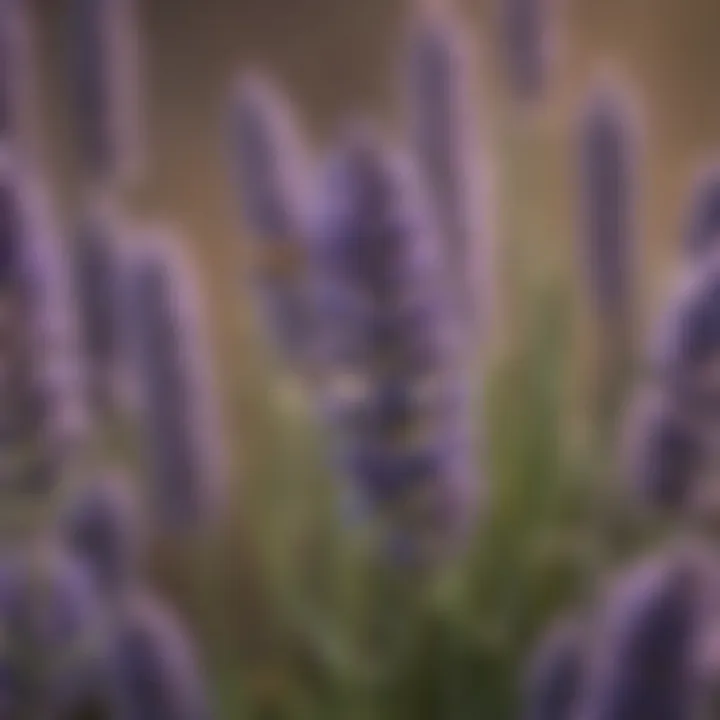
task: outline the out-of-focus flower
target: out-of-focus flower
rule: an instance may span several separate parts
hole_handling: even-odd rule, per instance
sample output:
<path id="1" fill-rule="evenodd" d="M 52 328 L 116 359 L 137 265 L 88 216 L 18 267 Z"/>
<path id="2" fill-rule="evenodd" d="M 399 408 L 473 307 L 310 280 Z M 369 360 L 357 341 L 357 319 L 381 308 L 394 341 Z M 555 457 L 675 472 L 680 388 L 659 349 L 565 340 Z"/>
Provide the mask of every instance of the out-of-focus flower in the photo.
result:
<path id="1" fill-rule="evenodd" d="M 127 598 L 114 623 L 110 662 L 113 705 L 120 720 L 209 720 L 212 714 L 204 682 L 194 648 L 184 629 L 170 610 L 148 594 L 138 590 Z"/>
<path id="2" fill-rule="evenodd" d="M 20 151 L 33 150 L 36 129 L 35 84 L 30 22 L 28 15 L 28 3 L 24 0 L 1 0 L 0 5 L 0 140 L 11 144 Z"/>
<path id="3" fill-rule="evenodd" d="M 591 300 L 601 321 L 610 332 L 609 342 L 630 341 L 629 333 L 633 323 L 637 242 L 637 169 L 640 140 L 629 93 L 615 81 L 605 78 L 592 89 L 579 119 L 579 149 L 580 167 L 578 180 L 581 193 L 581 247 L 585 276 L 589 285 Z"/>
<path id="4" fill-rule="evenodd" d="M 63 551 L 48 546 L 40 551 L 29 549 L 4 557 L 0 574 L 0 630 L 2 641 L 0 652 L 0 692 L 2 708 L 12 708 L 5 717 L 22 717 L 29 712 L 42 717 L 64 717 L 66 712 L 77 704 L 81 696 L 95 690 L 87 685 L 94 676 L 92 668 L 101 656 L 100 609 L 89 577 L 82 567 Z"/>
<path id="5" fill-rule="evenodd" d="M 548 83 L 549 67 L 551 59 L 554 6 L 552 0 L 500 0 L 501 27 L 505 53 L 507 72 L 513 91 L 522 100 L 533 101 L 542 97 Z"/>
<path id="6" fill-rule="evenodd" d="M 75 287 L 81 323 L 81 333 L 85 354 L 89 397 L 97 407 L 103 408 L 113 404 L 124 405 L 129 388 L 127 336 L 123 321 L 124 255 L 128 229 L 121 214 L 109 198 L 102 198 L 92 205 L 84 218 L 73 248 L 75 272 Z"/>
<path id="7" fill-rule="evenodd" d="M 688 212 L 685 242 L 685 248 L 692 261 L 717 247 L 717 243 L 720 239 L 720 166 L 715 164 L 700 172 L 695 182 Z"/>
<path id="8" fill-rule="evenodd" d="M 460 20 L 444 9 L 432 8 L 418 14 L 411 29 L 405 72 L 410 141 L 428 193 L 428 199 L 444 245 L 441 260 L 446 266 L 450 298 L 456 302 L 456 311 L 463 320 L 468 339 L 475 339 L 477 331 L 486 336 L 492 312 L 493 278 L 488 164 L 480 143 L 481 124 L 478 120 L 476 91 L 478 84 L 474 76 L 474 60 L 469 39 L 465 37 Z"/>
<path id="9" fill-rule="evenodd" d="M 697 416 L 708 420 L 715 418 L 720 407 L 720 253 L 711 253 L 702 263 L 690 265 L 684 272 L 675 295 L 670 299 L 668 309 L 662 316 L 651 347 L 651 362 L 655 371 L 668 389 Z"/>
<path id="10" fill-rule="evenodd" d="M 82 388 L 82 373 L 77 344 L 77 333 L 69 283 L 69 268 L 55 228 L 48 199 L 41 186 L 25 165 L 8 151 L 0 157 L 0 304 L 2 311 L 1 333 L 3 338 L 3 349 L 0 355 L 0 381 L 6 401 L 3 405 L 3 443 L 22 464 L 27 460 L 36 470 L 15 467 L 8 473 L 14 478 L 13 489 L 19 485 L 30 491 L 37 481 L 43 485 L 54 480 L 63 462 L 83 438 L 86 419 Z"/>
<path id="11" fill-rule="evenodd" d="M 74 0 L 70 13 L 73 61 L 71 72 L 74 87 L 76 135 L 81 165 L 89 180 L 102 186 L 123 186 L 138 179 L 144 164 L 142 134 L 140 118 L 139 47 L 135 0 Z"/>
<path id="12" fill-rule="evenodd" d="M 702 701 L 701 682 L 697 670 L 696 656 L 698 633 L 701 627 L 705 577 L 703 567 L 690 555 L 672 554 L 653 559 L 632 570 L 613 587 L 603 607 L 597 633 L 598 645 L 590 667 L 588 684 L 578 716 L 579 720 L 683 720 L 694 717 Z"/>
<path id="13" fill-rule="evenodd" d="M 273 340 L 289 363 L 302 371 L 307 370 L 313 339 L 313 320 L 309 270 L 310 254 L 308 227 L 309 197 L 313 186 L 307 151 L 300 139 L 291 107 L 263 77 L 251 75 L 242 78 L 232 99 L 231 128 L 234 173 L 248 230 L 252 236 L 250 278 Z"/>
<path id="14" fill-rule="evenodd" d="M 527 720 L 572 720 L 583 684 L 588 646 L 587 629 L 581 625 L 578 619 L 564 618 L 551 627 L 547 634 L 542 638 L 531 659 L 525 691 L 525 709 L 523 717 Z"/>
<path id="15" fill-rule="evenodd" d="M 708 457 L 704 434 L 698 424 L 671 395 L 656 387 L 645 387 L 640 390 L 629 409 L 625 430 L 622 463 L 624 472 L 632 486 L 633 492 L 652 505 L 662 509 L 677 510 L 687 506 L 697 492 Z"/>
<path id="16" fill-rule="evenodd" d="M 129 262 L 127 295 L 128 301 L 128 326 L 131 335 L 140 399 L 140 423 L 149 462 L 151 503 L 156 516 L 166 528 L 181 532 L 199 528 L 217 516 L 225 490 L 227 467 L 220 410 L 214 392 L 214 383 L 199 293 L 189 263 L 182 253 L 181 239 L 169 230 L 155 227 L 142 233 L 142 247 L 138 247 Z"/>
<path id="17" fill-rule="evenodd" d="M 61 533 L 69 549 L 87 568 L 100 594 L 107 599 L 118 599 L 126 589 L 131 587 L 139 574 L 146 530 L 142 525 L 140 508 L 129 484 L 129 479 L 119 472 L 106 472 L 73 495 L 61 520 Z"/>
<path id="18" fill-rule="evenodd" d="M 476 485 L 471 463 L 467 394 L 459 351 L 458 322 L 452 313 L 437 241 L 426 219 L 417 181 L 406 158 L 391 151 L 368 129 L 354 131 L 329 161 L 317 226 L 320 251 L 319 312 L 322 319 L 323 360 L 327 378 L 322 401 L 328 422 L 335 431 L 339 459 L 371 517 L 379 519 L 384 538 L 391 549 L 412 562 L 425 560 L 445 551 L 466 534 L 475 512 Z"/>

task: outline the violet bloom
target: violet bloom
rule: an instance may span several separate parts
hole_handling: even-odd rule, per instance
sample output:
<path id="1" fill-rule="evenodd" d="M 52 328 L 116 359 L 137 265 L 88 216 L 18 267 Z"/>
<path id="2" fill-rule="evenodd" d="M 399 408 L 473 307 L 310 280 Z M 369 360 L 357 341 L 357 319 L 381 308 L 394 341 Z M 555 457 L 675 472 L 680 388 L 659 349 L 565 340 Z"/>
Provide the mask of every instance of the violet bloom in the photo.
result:
<path id="1" fill-rule="evenodd" d="M 525 710 L 523 716 L 524 720 L 573 720 L 583 682 L 588 646 L 585 628 L 581 626 L 578 620 L 564 620 L 555 623 L 541 640 L 532 657 L 525 687 Z"/>
<path id="2" fill-rule="evenodd" d="M 145 530 L 142 521 L 139 504 L 130 485 L 130 479 L 118 472 L 107 472 L 77 491 L 70 500 L 61 520 L 60 532 L 69 550 L 85 566 L 92 577 L 99 594 L 108 600 L 118 599 L 136 581 L 141 569 Z"/>
<path id="3" fill-rule="evenodd" d="M 699 418 L 716 419 L 720 408 L 720 378 L 717 373 L 720 363 L 720 254 L 712 252 L 699 264 L 693 264 L 685 270 L 678 287 L 659 323 L 651 349 L 651 364 L 665 385 L 689 411 Z"/>
<path id="4" fill-rule="evenodd" d="M 123 404 L 128 386 L 128 353 L 126 331 L 123 321 L 124 254 L 128 228 L 117 208 L 106 197 L 91 206 L 84 219 L 73 248 L 75 271 L 75 295 L 79 306 L 81 337 L 86 360 L 89 399 L 100 409 L 117 404 Z"/>
<path id="5" fill-rule="evenodd" d="M 72 0 L 71 16 L 72 60 L 72 79 L 74 87 L 76 134 L 81 165 L 89 181 L 96 183 L 102 187 L 124 185 L 137 180 L 143 165 L 142 149 L 142 134 L 140 118 L 139 47 L 135 0 Z"/>
<path id="6" fill-rule="evenodd" d="M 238 188 L 245 221 L 251 237 L 250 252 L 250 279 L 269 333 L 275 344 L 289 364 L 302 372 L 307 370 L 312 344 L 313 323 L 309 281 L 310 249 L 308 243 L 308 200 L 312 182 L 309 174 L 307 152 L 300 139 L 291 107 L 265 79 L 255 76 L 246 76 L 241 79 L 232 101 L 231 125 L 233 172 Z"/>
<path id="7" fill-rule="evenodd" d="M 150 470 L 150 493 L 153 510 L 165 528 L 182 532 L 203 526 L 219 512 L 226 481 L 226 460 L 220 411 L 214 392 L 214 381 L 199 294 L 188 260 L 182 253 L 181 240 L 167 229 L 155 229 L 143 233 L 142 243 L 129 264 L 127 290 L 128 306 L 127 323 L 131 334 L 140 408 L 140 425 Z"/>
<path id="8" fill-rule="evenodd" d="M 625 432 L 622 463 L 633 492 L 651 505 L 664 510 L 678 510 L 687 506 L 696 495 L 708 457 L 705 439 L 699 425 L 671 395 L 656 388 L 644 388 L 637 396 L 630 407 Z"/>
<path id="9" fill-rule="evenodd" d="M 551 0 L 500 0 L 501 25 L 504 44 L 507 72 L 513 91 L 522 100 L 534 101 L 542 96 L 548 82 L 551 45 L 550 46 L 554 10 Z"/>
<path id="10" fill-rule="evenodd" d="M 443 248 L 441 260 L 446 266 L 448 288 L 470 343 L 478 334 L 486 335 L 492 312 L 492 261 L 490 207 L 487 162 L 480 145 L 481 124 L 478 120 L 476 91 L 478 84 L 474 71 L 474 60 L 469 41 L 462 29 L 461 20 L 448 13 L 434 11 L 420 14 L 411 28 L 405 71 L 410 142 L 428 192 L 428 199 L 439 230 Z"/>
<path id="11" fill-rule="evenodd" d="M 451 311 L 438 244 L 425 215 L 417 181 L 406 158 L 388 151 L 372 133 L 356 132 L 334 154 L 329 162 L 317 225 L 317 236 L 321 252 L 318 307 L 321 314 L 324 364 L 327 380 L 322 398 L 327 420 L 335 432 L 337 454 L 362 504 L 380 525 L 390 549 L 413 563 L 446 551 L 466 534 L 474 514 L 475 477 L 472 469 L 467 387 L 459 358 L 458 323 Z"/>
<path id="12" fill-rule="evenodd" d="M 629 98 L 617 85 L 604 80 L 591 91 L 579 120 L 578 132 L 580 166 L 578 180 L 581 193 L 581 247 L 585 273 L 594 309 L 609 334 L 608 342 L 629 342 L 634 310 L 636 252 L 637 248 L 637 183 L 638 137 Z"/>
<path id="13" fill-rule="evenodd" d="M 83 699 L 96 692 L 94 666 L 102 657 L 100 608 L 89 577 L 81 566 L 64 553 L 49 546 L 40 552 L 23 551 L 4 558 L 0 575 L 0 624 L 3 635 L 3 646 L 0 655 L 0 704 L 12 708 L 8 717 L 66 717 L 71 709 L 83 703 Z"/>
<path id="14" fill-rule="evenodd" d="M 695 182 L 686 223 L 685 249 L 692 260 L 706 254 L 717 246 L 720 236 L 720 166 L 714 165 L 701 172 Z"/>
<path id="15" fill-rule="evenodd" d="M 41 186 L 23 164 L 7 153 L 0 158 L 0 301 L 2 312 L 3 351 L 0 358 L 0 389 L 5 399 L 2 420 L 3 442 L 13 444 L 16 456 L 45 467 L 39 473 L 27 468 L 15 468 L 11 473 L 18 484 L 30 491 L 38 478 L 44 484 L 53 481 L 51 467 L 58 468 L 84 437 L 85 415 L 82 388 L 82 371 L 79 360 L 67 261 L 55 227 L 49 202 Z"/>
<path id="16" fill-rule="evenodd" d="M 16 149 L 24 151 L 33 149 L 36 120 L 34 63 L 28 2 L 24 0 L 0 0 L 0 140 L 12 144 Z"/>
<path id="17" fill-rule="evenodd" d="M 110 666 L 113 703 L 118 720 L 209 720 L 212 716 L 209 700 L 195 649 L 184 629 L 172 612 L 148 594 L 138 591 L 127 598 L 115 621 L 112 637 Z"/>
<path id="18" fill-rule="evenodd" d="M 659 557 L 633 570 L 613 587 L 605 604 L 597 630 L 598 646 L 590 668 L 587 690 L 584 694 L 578 720 L 688 720 L 695 717 L 701 701 L 701 690 L 696 661 L 696 641 L 701 618 L 703 578 L 701 570 L 689 557 Z"/>

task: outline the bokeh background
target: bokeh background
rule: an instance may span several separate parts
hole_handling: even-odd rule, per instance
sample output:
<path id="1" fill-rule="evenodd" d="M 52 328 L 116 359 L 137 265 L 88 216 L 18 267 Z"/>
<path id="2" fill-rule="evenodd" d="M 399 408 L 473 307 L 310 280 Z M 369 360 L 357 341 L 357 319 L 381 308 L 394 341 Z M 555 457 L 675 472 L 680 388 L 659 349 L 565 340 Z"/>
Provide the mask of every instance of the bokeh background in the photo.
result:
<path id="1" fill-rule="evenodd" d="M 293 656 L 303 646 L 283 624 L 282 598 L 293 581 L 286 569 L 296 560 L 288 552 L 305 526 L 296 516 L 315 517 L 308 506 L 327 504 L 327 480 L 316 433 L 283 374 L 273 364 L 250 306 L 242 216 L 230 181 L 227 98 L 239 70 L 261 68 L 273 75 L 295 102 L 312 144 L 321 152 L 346 116 L 369 113 L 391 127 L 398 127 L 398 56 L 404 24 L 413 3 L 393 0 L 140 0 L 149 176 L 130 201 L 137 215 L 167 216 L 183 228 L 197 262 L 208 301 L 208 322 L 221 383 L 221 396 L 233 457 L 233 500 L 227 523 L 211 546 L 190 557 L 178 549 L 158 551 L 157 574 L 197 631 L 227 717 L 316 717 L 382 717 L 364 689 L 331 686 L 311 658 Z M 499 200 L 496 240 L 500 248 L 519 242 L 524 251 L 506 259 L 502 272 L 511 279 L 538 265 L 576 280 L 575 151 L 571 141 L 574 116 L 589 86 L 606 65 L 621 68 L 637 95 L 644 135 L 641 171 L 641 240 L 643 271 L 637 281 L 646 325 L 656 315 L 677 261 L 689 182 L 698 165 L 720 149 L 720 95 L 716 91 L 720 50 L 717 40 L 720 5 L 714 0 L 559 0 L 556 49 L 549 93 L 541 108 L 529 112 L 514 100 L 505 80 L 496 2 L 469 0 L 457 4 L 472 24 L 479 50 L 482 108 Z M 71 225 L 82 190 L 73 160 L 66 3 L 58 0 L 34 0 L 41 64 L 44 144 L 65 222 Z M 492 720 L 511 717 L 515 656 L 504 656 L 505 668 L 490 651 L 473 665 L 456 659 L 470 674 L 486 672 Z M 434 704 L 418 691 L 419 700 L 388 703 L 387 717 L 470 717 L 471 703 Z M 578 395 L 571 403 L 582 409 L 591 393 L 584 385 L 590 352 L 582 329 L 574 339 Z M 545 610 L 538 609 L 522 638 L 532 638 Z M 428 657 L 438 652 L 430 630 L 425 650 Z M 423 687 L 425 666 L 407 685 Z M 524 590 L 510 582 L 503 586 L 510 597 Z M 539 592 L 538 608 L 550 608 L 553 602 Z"/>

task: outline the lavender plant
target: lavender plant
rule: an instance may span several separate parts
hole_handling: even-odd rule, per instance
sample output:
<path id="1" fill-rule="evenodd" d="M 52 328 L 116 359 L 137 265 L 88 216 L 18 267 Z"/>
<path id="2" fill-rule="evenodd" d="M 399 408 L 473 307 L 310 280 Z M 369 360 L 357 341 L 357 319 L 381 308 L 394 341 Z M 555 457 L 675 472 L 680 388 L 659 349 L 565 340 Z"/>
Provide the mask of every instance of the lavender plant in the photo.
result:
<path id="1" fill-rule="evenodd" d="M 462 21 L 450 13 L 435 9 L 418 15 L 411 29 L 406 69 L 409 138 L 428 192 L 427 201 L 431 206 L 443 244 L 442 256 L 456 312 L 463 320 L 468 338 L 475 338 L 478 331 L 486 334 L 492 311 L 492 257 L 488 166 L 480 143 L 474 60 L 469 42 L 462 28 Z"/>
<path id="2" fill-rule="evenodd" d="M 698 493 L 698 488 L 709 459 L 707 442 L 701 426 L 671 395 L 658 388 L 646 387 L 639 391 L 629 410 L 625 432 L 622 463 L 625 475 L 632 486 L 633 493 L 651 505 L 665 510 L 679 510 L 691 504 Z"/>
<path id="3" fill-rule="evenodd" d="M 474 515 L 478 484 L 472 465 L 466 389 L 460 356 L 459 324 L 452 312 L 436 237 L 426 216 L 419 184 L 408 159 L 389 150 L 371 131 L 355 131 L 331 157 L 326 171 L 316 233 L 319 246 L 319 312 L 322 318 L 323 363 L 327 376 L 322 401 L 329 426 L 335 428 L 337 455 L 361 503 L 379 523 L 386 546 L 410 562 L 423 562 L 443 555 L 468 533 Z"/>
<path id="4" fill-rule="evenodd" d="M 127 337 L 122 308 L 123 304 L 124 245 L 127 240 L 128 229 L 122 213 L 110 198 L 101 198 L 88 209 L 73 247 L 75 293 L 80 313 L 82 343 L 86 360 L 87 394 L 96 409 L 100 410 L 125 405 L 129 379 Z"/>
<path id="5" fill-rule="evenodd" d="M 139 178 L 143 165 L 143 141 L 139 110 L 139 43 L 134 0 L 73 0 L 70 16 L 73 57 L 71 77 L 74 85 L 76 136 L 81 166 L 88 180 L 103 187 L 115 187 L 126 186 Z"/>
<path id="6" fill-rule="evenodd" d="M 650 350 L 651 366 L 671 394 L 700 420 L 711 420 L 716 414 L 720 392 L 716 370 L 720 345 L 720 314 L 717 309 L 720 296 L 720 256 L 712 252 L 701 264 L 691 264 L 682 275 L 676 292 L 669 302 L 668 309 L 661 317 Z"/>
<path id="7" fill-rule="evenodd" d="M 0 574 L 0 619 L 4 639 L 0 662 L 4 688 L 3 701 L 8 707 L 8 717 L 64 718 L 88 694 L 96 690 L 87 684 L 94 675 L 91 667 L 101 658 L 99 606 L 89 578 L 83 568 L 62 551 L 47 545 L 41 549 L 27 548 L 5 557 Z"/>
<path id="8" fill-rule="evenodd" d="M 248 229 L 253 237 L 250 278 L 274 342 L 289 364 L 302 372 L 307 372 L 312 350 L 313 318 L 309 271 L 310 239 L 308 233 L 309 196 L 311 188 L 308 153 L 300 139 L 291 107 L 263 77 L 251 75 L 242 78 L 233 97 L 231 119 L 234 172 Z"/>
<path id="9" fill-rule="evenodd" d="M 61 466 L 82 440 L 85 426 L 85 418 L 72 308 L 68 282 L 68 270 L 54 226 L 47 196 L 27 167 L 7 152 L 0 163 L 0 224 L 2 263 L 1 295 L 4 313 L 3 332 L 6 339 L 2 361 L 2 382 L 5 398 L 3 405 L 6 445 L 4 474 L 9 478 L 6 488 L 26 487 L 53 487 Z"/>
<path id="10" fill-rule="evenodd" d="M 588 685 L 583 697 L 578 717 L 584 720 L 686 720 L 695 717 L 702 705 L 702 689 L 696 663 L 697 632 L 701 629 L 704 585 L 707 579 L 705 572 L 691 555 L 670 555 L 650 560 L 633 569 L 613 587 L 603 607 L 597 632 L 598 646 L 589 671 Z"/>
<path id="11" fill-rule="evenodd" d="M 634 319 L 635 268 L 637 249 L 637 171 L 639 138 L 629 96 L 615 81 L 605 78 L 591 90 L 579 119 L 578 154 L 580 164 L 578 178 L 581 194 L 581 242 L 584 272 L 593 306 L 604 332 L 604 342 L 620 346 L 621 353 L 628 350 Z"/>
<path id="12" fill-rule="evenodd" d="M 120 471 L 107 471 L 74 494 L 71 498 L 60 522 L 60 533 L 71 553 L 83 563 L 92 577 L 99 596 L 111 602 L 120 598 L 127 589 L 132 587 L 139 576 L 145 545 L 144 541 L 146 532 L 141 520 L 141 514 L 137 499 L 131 489 L 128 478 Z"/>
<path id="13" fill-rule="evenodd" d="M 30 18 L 25 0 L 2 0 L 0 9 L 0 141 L 14 145 L 24 151 L 33 149 L 36 118 L 36 106 L 34 68 L 32 53 Z"/>
<path id="14" fill-rule="evenodd" d="M 720 235 L 720 168 L 716 165 L 712 165 L 698 174 L 693 191 L 686 223 L 685 248 L 692 262 L 711 251 Z"/>
<path id="15" fill-rule="evenodd" d="M 500 0 L 501 24 L 506 69 L 512 89 L 518 98 L 528 101 L 534 101 L 542 97 L 548 82 L 550 55 L 553 6 L 552 0 Z"/>
<path id="16" fill-rule="evenodd" d="M 181 240 L 168 229 L 155 228 L 144 233 L 142 246 L 130 261 L 128 272 L 128 326 L 132 328 L 135 365 L 140 398 L 140 427 L 149 464 L 151 503 L 156 516 L 166 528 L 178 531 L 198 529 L 217 516 L 226 482 L 226 462 L 219 409 L 215 397 L 208 348 L 203 332 L 202 315 L 197 288 L 188 260 L 182 254 Z"/>
<path id="17" fill-rule="evenodd" d="M 583 687 L 588 643 L 587 631 L 576 618 L 570 619 L 564 618 L 554 624 L 542 638 L 532 655 L 528 669 L 525 690 L 525 706 L 523 717 L 527 720 L 572 720 Z"/>
<path id="18" fill-rule="evenodd" d="M 137 591 L 127 598 L 114 626 L 111 648 L 111 695 L 119 720 L 209 720 L 212 716 L 209 700 L 194 648 L 183 627 L 170 610 L 144 591 Z"/>

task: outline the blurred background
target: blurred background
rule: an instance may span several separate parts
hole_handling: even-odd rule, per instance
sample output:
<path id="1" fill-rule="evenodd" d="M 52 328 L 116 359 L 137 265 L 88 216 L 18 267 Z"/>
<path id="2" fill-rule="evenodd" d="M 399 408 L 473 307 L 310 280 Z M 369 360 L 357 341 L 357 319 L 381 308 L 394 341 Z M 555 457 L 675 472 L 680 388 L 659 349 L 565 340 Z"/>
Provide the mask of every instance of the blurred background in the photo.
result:
<path id="1" fill-rule="evenodd" d="M 168 538 L 155 544 L 150 565 L 154 584 L 172 600 L 197 642 L 219 718 L 507 719 L 520 717 L 522 669 L 531 646 L 557 612 L 586 595 L 593 570 L 584 551 L 597 519 L 587 510 L 597 496 L 582 483 L 615 468 L 594 414 L 598 345 L 591 316 L 580 295 L 584 281 L 578 270 L 578 230 L 576 118 L 590 88 L 607 69 L 618 69 L 632 90 L 641 128 L 638 219 L 641 265 L 634 288 L 640 312 L 639 346 L 660 314 L 677 273 L 690 190 L 698 168 L 720 153 L 720 93 L 716 93 L 720 4 L 712 0 L 557 0 L 548 83 L 541 101 L 527 108 L 509 88 L 498 0 L 455 2 L 478 49 L 479 108 L 495 187 L 499 282 L 498 341 L 482 354 L 487 387 L 476 413 L 482 431 L 477 451 L 491 484 L 503 487 L 485 530 L 478 531 L 478 552 L 430 588 L 404 576 L 390 580 L 342 533 L 331 470 L 307 395 L 268 348 L 249 290 L 251 230 L 246 224 L 231 177 L 229 97 L 239 72 L 262 69 L 291 99 L 310 145 L 320 158 L 347 117 L 372 116 L 389 128 L 400 128 L 399 63 L 408 16 L 419 3 L 405 0 L 138 0 L 148 173 L 126 196 L 126 207 L 138 218 L 169 218 L 182 229 L 208 306 L 205 317 L 231 459 L 230 494 L 222 520 L 198 548 Z M 66 0 L 33 0 L 45 163 L 64 229 L 73 227 L 86 191 L 75 150 Z M 625 540 L 623 520 L 616 520 L 621 554 L 633 554 L 648 538 Z M 551 485 L 564 498 L 536 515 L 538 499 Z M 535 315 L 526 293 L 539 293 Z M 392 639 L 400 626 L 397 663 Z M 426 589 L 430 609 L 418 600 Z"/>

